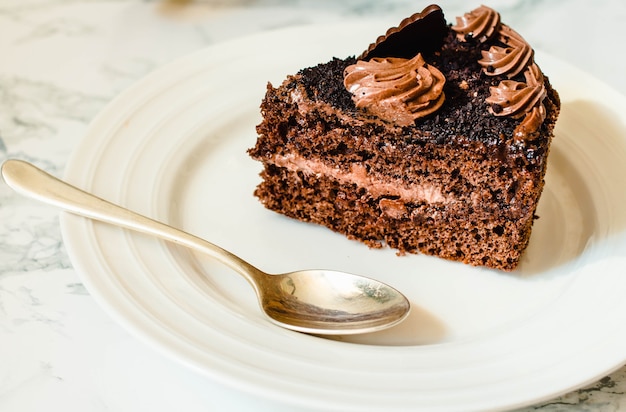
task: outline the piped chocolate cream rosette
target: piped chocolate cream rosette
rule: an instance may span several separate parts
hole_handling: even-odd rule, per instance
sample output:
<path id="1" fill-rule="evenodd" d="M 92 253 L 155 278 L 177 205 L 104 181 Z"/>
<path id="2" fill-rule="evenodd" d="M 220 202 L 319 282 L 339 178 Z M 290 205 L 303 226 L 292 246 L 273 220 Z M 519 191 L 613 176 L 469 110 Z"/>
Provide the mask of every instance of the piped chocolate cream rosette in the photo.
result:
<path id="1" fill-rule="evenodd" d="M 399 26 L 390 29 L 373 43 L 359 57 L 357 63 L 346 68 L 344 75 L 344 86 L 351 94 L 356 106 L 385 121 L 400 126 L 413 125 L 416 119 L 427 116 L 440 108 L 445 100 L 443 89 L 445 84 L 445 77 L 437 68 L 426 63 L 422 56 L 421 52 L 432 52 L 439 49 L 448 30 L 442 10 L 436 5 L 427 6 L 421 13 L 416 13 L 402 21 Z"/>
<path id="2" fill-rule="evenodd" d="M 413 124 L 416 119 L 429 115 L 441 107 L 445 99 L 443 88 L 446 79 L 441 72 L 433 66 L 426 64 L 420 53 L 411 60 L 400 58 L 373 58 L 369 61 L 360 61 L 346 68 L 344 79 L 345 88 L 353 95 L 353 100 L 358 108 L 362 108 L 388 122 L 402 126 Z"/>
<path id="3" fill-rule="evenodd" d="M 495 33 L 500 24 L 500 16 L 498 12 L 486 6 L 480 6 L 480 7 L 468 13 L 465 13 L 464 16 L 456 17 L 456 25 L 452 27 L 457 34 L 457 38 L 461 41 L 476 40 L 482 42 L 489 40 Z"/>
<path id="4" fill-rule="evenodd" d="M 504 80 L 496 87 L 491 87 L 490 90 L 491 95 L 485 101 L 490 104 L 489 111 L 496 116 L 510 116 L 514 118 L 525 118 L 515 130 L 515 137 L 520 138 L 537 130 L 541 125 L 545 119 L 546 114 L 544 105 L 542 103 L 546 96 L 546 91 L 544 85 L 544 79 L 541 71 L 536 64 L 532 64 L 524 73 L 526 82 L 519 82 L 512 80 Z"/>
<path id="5" fill-rule="evenodd" d="M 534 52 L 530 46 L 519 34 L 509 27 L 505 25 L 500 25 L 498 32 L 498 40 L 506 46 L 502 46 L 492 45 L 488 51 L 482 51 L 482 58 L 477 62 L 482 66 L 485 73 L 490 76 L 503 75 L 512 78 L 519 74 L 531 64 L 533 60 Z"/>

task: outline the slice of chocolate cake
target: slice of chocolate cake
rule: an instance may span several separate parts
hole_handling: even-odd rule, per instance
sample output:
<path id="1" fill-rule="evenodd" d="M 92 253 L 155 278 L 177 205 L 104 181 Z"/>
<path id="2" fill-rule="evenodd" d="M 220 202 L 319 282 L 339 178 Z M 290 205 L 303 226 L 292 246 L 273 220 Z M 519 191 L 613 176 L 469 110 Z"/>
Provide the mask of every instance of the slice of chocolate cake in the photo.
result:
<path id="1" fill-rule="evenodd" d="M 267 208 L 299 220 L 321 224 L 376 248 L 388 244 L 402 252 L 420 253 L 505 270 L 514 269 L 528 243 L 537 205 L 543 187 L 548 153 L 560 105 L 558 96 L 535 62 L 533 50 L 520 35 L 501 22 L 498 12 L 483 6 L 456 19 L 456 24 L 448 25 L 439 6 L 429 6 L 380 37 L 358 58 L 335 59 L 290 76 L 277 89 L 270 84 L 261 106 L 263 121 L 257 126 L 258 140 L 248 154 L 263 164 L 262 181 L 254 193 Z"/>

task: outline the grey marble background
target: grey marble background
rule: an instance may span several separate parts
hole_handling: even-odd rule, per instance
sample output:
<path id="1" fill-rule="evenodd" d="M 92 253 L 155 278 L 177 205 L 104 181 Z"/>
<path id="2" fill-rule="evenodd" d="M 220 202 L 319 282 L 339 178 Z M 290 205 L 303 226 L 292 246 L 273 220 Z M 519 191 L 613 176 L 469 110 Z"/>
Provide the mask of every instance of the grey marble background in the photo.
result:
<path id="1" fill-rule="evenodd" d="M 425 6 L 427 2 L 400 0 L 291 0 L 242 0 L 172 1 L 104 0 L 85 1 L 55 0 L 0 0 L 0 162 L 9 157 L 27 159 L 60 177 L 69 156 L 95 115 L 120 92 L 154 69 L 178 57 L 219 42 L 272 29 L 296 25 L 370 18 L 388 19 L 392 25 Z M 109 411 L 284 410 L 279 406 L 208 383 L 133 339 L 98 307 L 81 283 L 66 254 L 59 230 L 58 211 L 20 197 L 0 182 L 0 411 Z M 626 3 L 622 0 L 503 0 L 487 4 L 499 9 L 504 21 L 521 33 L 533 46 L 587 71 L 626 95 L 626 62 L 623 23 L 626 19 Z M 626 367 L 586 387 L 522 411 L 626 411 Z M 481 4 L 454 0 L 440 2 L 449 19 Z"/>

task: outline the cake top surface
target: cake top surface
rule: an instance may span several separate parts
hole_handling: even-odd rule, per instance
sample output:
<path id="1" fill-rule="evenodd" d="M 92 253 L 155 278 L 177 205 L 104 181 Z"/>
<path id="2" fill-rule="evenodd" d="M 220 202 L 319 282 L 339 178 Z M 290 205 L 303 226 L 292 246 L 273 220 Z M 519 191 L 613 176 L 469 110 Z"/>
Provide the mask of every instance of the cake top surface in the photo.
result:
<path id="1" fill-rule="evenodd" d="M 434 133 L 443 122 L 467 126 L 456 130 L 470 130 L 468 139 L 496 143 L 508 135 L 520 142 L 536 139 L 540 134 L 546 115 L 547 81 L 534 61 L 534 51 L 521 35 L 500 21 L 500 14 L 488 7 L 481 6 L 457 18 L 454 25 L 447 24 L 440 7 L 432 5 L 409 17 L 377 39 L 358 58 L 331 62 L 324 69 L 336 71 L 323 82 L 335 95 L 325 96 L 332 105 L 356 116 L 370 117 L 396 127 L 410 127 L 418 124 L 421 131 Z M 340 92 L 341 86 L 334 83 L 329 77 L 343 79 L 344 92 Z M 324 95 L 323 89 L 310 83 L 316 96 Z M 300 73 L 320 78 L 314 71 L 306 69 Z M 553 97 L 557 94 L 551 89 Z"/>
<path id="2" fill-rule="evenodd" d="M 377 116 L 357 107 L 352 98 L 351 93 L 346 90 L 343 83 L 343 74 L 347 66 L 357 63 L 355 58 L 335 59 L 317 66 L 300 70 L 299 78 L 292 86 L 301 82 L 310 98 L 327 104 L 358 122 L 369 122 L 381 130 L 388 127 L 399 129 L 407 140 L 415 140 L 431 141 L 441 144 L 455 141 L 459 137 L 456 130 L 467 130 L 466 141 L 480 141 L 489 145 L 497 145 L 502 143 L 501 135 L 511 134 L 519 122 L 511 117 L 495 117 L 488 112 L 489 106 L 485 100 L 489 94 L 488 90 L 492 82 L 485 83 L 476 59 L 479 51 L 455 39 L 454 34 L 450 33 L 445 40 L 444 47 L 437 54 L 425 55 L 425 60 L 436 65 L 446 77 L 444 92 L 447 98 L 437 111 L 416 121 L 417 127 L 403 126 L 381 121 Z"/>

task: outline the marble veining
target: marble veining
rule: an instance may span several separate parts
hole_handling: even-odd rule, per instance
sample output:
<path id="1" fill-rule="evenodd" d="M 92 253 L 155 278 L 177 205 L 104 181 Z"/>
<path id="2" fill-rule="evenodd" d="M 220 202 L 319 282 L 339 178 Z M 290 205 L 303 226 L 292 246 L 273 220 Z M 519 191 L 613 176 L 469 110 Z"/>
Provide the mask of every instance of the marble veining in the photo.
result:
<path id="1" fill-rule="evenodd" d="M 86 2 L 58 0 L 3 0 L 0 4 L 0 163 L 8 158 L 26 159 L 60 177 L 68 158 L 97 113 L 120 92 L 165 63 L 214 43 L 282 27 L 367 18 L 386 19 L 392 24 L 428 4 L 405 0 L 319 0 L 315 2 L 304 0 L 97 0 Z M 16 195 L 4 183 L 0 183 L 0 410 L 22 412 L 47 410 L 73 412 L 109 411 L 230 410 L 292 410 L 210 383 L 158 354 L 131 337 L 102 311 L 79 279 L 65 251 L 59 227 L 59 212 Z M 626 17 L 626 3 L 621 0 L 597 0 L 592 3 L 581 0 L 502 0 L 493 5 L 503 14 L 503 19 L 521 33 L 532 45 L 590 73 L 626 95 L 623 23 Z M 626 411 L 626 368 L 622 368 L 586 387 L 519 411 Z M 474 6 L 460 0 L 442 1 L 448 20 Z"/>

